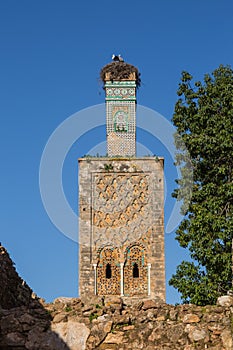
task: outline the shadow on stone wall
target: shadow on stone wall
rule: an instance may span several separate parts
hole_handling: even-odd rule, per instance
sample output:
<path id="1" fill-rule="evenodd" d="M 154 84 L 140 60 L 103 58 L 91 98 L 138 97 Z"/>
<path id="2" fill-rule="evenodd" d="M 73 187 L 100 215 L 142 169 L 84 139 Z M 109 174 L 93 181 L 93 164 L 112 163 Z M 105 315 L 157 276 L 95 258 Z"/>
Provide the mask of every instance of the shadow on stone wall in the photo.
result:
<path id="1" fill-rule="evenodd" d="M 45 310 L 39 299 L 36 296 L 31 289 L 19 276 L 14 267 L 13 263 L 4 247 L 0 245 L 0 350 L 6 350 L 10 349 L 21 350 L 25 349 L 30 350 L 61 350 L 69 350 L 69 348 L 59 337 L 56 333 L 51 330 L 51 317 L 47 310 Z"/>

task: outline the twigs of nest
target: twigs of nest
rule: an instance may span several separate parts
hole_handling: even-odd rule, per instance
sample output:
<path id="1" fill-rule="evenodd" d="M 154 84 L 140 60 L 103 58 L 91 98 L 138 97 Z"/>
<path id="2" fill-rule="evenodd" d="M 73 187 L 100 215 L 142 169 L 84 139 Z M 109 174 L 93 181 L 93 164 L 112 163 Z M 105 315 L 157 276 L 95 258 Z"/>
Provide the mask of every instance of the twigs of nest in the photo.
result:
<path id="1" fill-rule="evenodd" d="M 130 74 L 135 73 L 136 80 L 136 84 L 137 88 L 140 87 L 141 82 L 139 70 L 134 66 L 130 64 L 123 62 L 111 62 L 102 68 L 100 73 L 100 77 L 103 82 L 105 82 L 106 74 L 107 72 L 109 75 L 109 80 L 120 80 L 129 79 L 130 75 Z"/>

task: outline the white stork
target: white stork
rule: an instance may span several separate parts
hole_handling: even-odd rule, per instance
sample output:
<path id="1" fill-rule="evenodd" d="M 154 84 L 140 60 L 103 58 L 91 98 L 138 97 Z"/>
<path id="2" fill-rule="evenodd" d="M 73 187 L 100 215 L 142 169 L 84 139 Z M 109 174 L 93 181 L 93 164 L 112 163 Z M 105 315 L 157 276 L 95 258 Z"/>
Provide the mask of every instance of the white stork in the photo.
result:
<path id="1" fill-rule="evenodd" d="M 124 62 L 124 60 L 119 53 L 118 55 L 113 54 L 112 56 L 112 60 L 116 62 Z"/>

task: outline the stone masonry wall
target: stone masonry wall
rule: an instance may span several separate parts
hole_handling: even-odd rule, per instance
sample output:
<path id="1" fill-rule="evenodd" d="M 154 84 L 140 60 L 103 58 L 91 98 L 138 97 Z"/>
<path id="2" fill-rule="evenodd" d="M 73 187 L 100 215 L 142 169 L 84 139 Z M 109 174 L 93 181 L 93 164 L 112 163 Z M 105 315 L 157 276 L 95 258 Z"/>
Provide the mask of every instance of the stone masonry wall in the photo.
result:
<path id="1" fill-rule="evenodd" d="M 210 306 L 200 307 L 193 305 L 180 305 L 176 306 L 159 303 L 154 300 L 141 300 L 125 299 L 115 296 L 116 297 L 95 298 L 83 300 L 79 299 L 63 298 L 58 298 L 52 304 L 46 305 L 53 319 L 52 324 L 52 329 L 59 334 L 72 350 L 111 350 L 135 350 L 139 349 L 148 350 L 201 350 L 205 349 L 214 350 L 233 350 L 233 344 L 232 338 L 233 330 L 233 298 L 228 296 L 219 297 L 218 306 Z"/>
<path id="2" fill-rule="evenodd" d="M 1 290 L 0 299 L 0 350 L 102 350 L 135 350 L 139 349 L 148 350 L 201 350 L 205 349 L 214 350 L 233 350 L 232 336 L 233 332 L 233 298 L 229 296 L 223 296 L 218 299 L 218 305 L 201 307 L 193 305 L 182 305 L 174 306 L 152 300 L 133 298 L 121 298 L 117 296 L 99 297 L 90 298 L 88 294 L 81 299 L 77 298 L 58 298 L 52 303 L 47 304 L 42 300 L 37 298 L 34 292 L 28 300 L 28 293 L 32 291 L 29 287 L 25 294 L 21 289 L 22 281 L 15 271 L 13 264 L 6 250 L 1 245 L 0 272 Z"/>
<path id="3" fill-rule="evenodd" d="M 16 271 L 13 263 L 8 253 L 4 247 L 0 245 L 0 350 L 55 350 L 59 349 L 64 350 L 69 350 L 68 346 L 61 340 L 57 334 L 52 331 L 50 326 L 51 322 L 51 317 L 46 309 L 45 310 L 39 298 L 37 298 L 28 285 L 19 276 Z"/>
<path id="4" fill-rule="evenodd" d="M 25 305 L 29 304 L 31 299 L 32 291 L 30 288 L 18 275 L 8 253 L 4 247 L 0 245 L 0 306 L 3 308 L 9 309 L 13 307 Z"/>
<path id="5" fill-rule="evenodd" d="M 89 158 L 79 159 L 79 240 L 80 244 L 79 259 L 79 293 L 81 297 L 87 293 L 94 295 L 94 275 L 93 264 L 97 265 L 97 293 L 99 285 L 100 294 L 120 294 L 120 288 L 111 287 L 111 280 L 107 281 L 104 277 L 105 262 L 101 260 L 105 253 L 101 251 L 108 246 L 109 264 L 114 263 L 120 270 L 120 264 L 124 265 L 124 280 L 127 285 L 127 295 L 132 295 L 133 291 L 138 290 L 139 294 L 144 292 L 132 284 L 140 280 L 130 280 L 127 264 L 127 259 L 135 260 L 142 270 L 140 271 L 140 278 L 144 275 L 145 296 L 148 292 L 147 287 L 147 264 L 151 264 L 151 297 L 158 297 L 165 301 L 164 225 L 163 214 L 163 158 L 147 157 L 144 158 Z M 120 274 L 118 271 L 114 276 L 120 278 Z M 114 283 L 120 284 L 120 281 L 115 279 Z M 111 260 L 111 253 L 115 258 Z M 138 251 L 138 258 L 135 252 Z M 138 261 L 142 262 L 142 267 Z"/>

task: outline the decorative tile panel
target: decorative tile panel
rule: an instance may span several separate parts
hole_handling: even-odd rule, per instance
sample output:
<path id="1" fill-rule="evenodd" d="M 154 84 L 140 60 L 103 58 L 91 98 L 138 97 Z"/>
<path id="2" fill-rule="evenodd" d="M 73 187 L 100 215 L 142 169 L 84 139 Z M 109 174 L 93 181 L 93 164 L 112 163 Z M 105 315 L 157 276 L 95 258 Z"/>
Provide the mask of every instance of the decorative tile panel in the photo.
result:
<path id="1" fill-rule="evenodd" d="M 106 118 L 107 140 L 107 148 L 108 156 L 134 156 L 136 153 L 136 85 L 134 81 L 130 82 L 117 82 L 110 83 L 106 82 L 105 88 L 106 94 Z"/>

